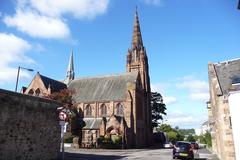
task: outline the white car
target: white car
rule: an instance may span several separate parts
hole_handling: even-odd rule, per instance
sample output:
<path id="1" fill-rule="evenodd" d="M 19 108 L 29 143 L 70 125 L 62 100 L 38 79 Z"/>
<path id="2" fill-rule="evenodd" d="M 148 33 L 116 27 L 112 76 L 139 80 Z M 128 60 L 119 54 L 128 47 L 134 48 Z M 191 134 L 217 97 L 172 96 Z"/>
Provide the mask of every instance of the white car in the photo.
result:
<path id="1" fill-rule="evenodd" d="M 172 148 L 173 146 L 171 142 L 168 142 L 164 144 L 164 148 Z"/>

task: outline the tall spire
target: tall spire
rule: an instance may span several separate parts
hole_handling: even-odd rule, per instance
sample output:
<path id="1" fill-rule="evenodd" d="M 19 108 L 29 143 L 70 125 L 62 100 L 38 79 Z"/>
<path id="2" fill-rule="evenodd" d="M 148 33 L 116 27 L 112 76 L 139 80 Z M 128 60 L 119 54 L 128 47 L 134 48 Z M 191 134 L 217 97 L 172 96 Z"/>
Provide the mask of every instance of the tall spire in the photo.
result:
<path id="1" fill-rule="evenodd" d="M 138 48 L 142 46 L 143 46 L 142 38 L 141 33 L 139 20 L 138 16 L 137 7 L 136 8 L 134 19 L 134 28 L 133 32 L 132 45 L 132 49 L 136 48 L 136 47 Z"/>
<path id="2" fill-rule="evenodd" d="M 70 54 L 70 57 L 68 66 L 67 71 L 67 75 L 66 76 L 68 80 L 73 80 L 75 75 L 74 71 L 73 56 L 73 49 Z"/>

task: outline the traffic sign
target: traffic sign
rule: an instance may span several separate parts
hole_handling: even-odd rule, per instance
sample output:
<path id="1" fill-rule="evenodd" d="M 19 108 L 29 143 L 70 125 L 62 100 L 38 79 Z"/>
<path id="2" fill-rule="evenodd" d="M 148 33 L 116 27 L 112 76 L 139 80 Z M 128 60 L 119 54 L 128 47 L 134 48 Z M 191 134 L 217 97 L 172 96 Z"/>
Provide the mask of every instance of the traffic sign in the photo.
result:
<path id="1" fill-rule="evenodd" d="M 67 117 L 67 114 L 66 113 L 61 111 L 59 114 L 59 119 L 65 121 Z"/>

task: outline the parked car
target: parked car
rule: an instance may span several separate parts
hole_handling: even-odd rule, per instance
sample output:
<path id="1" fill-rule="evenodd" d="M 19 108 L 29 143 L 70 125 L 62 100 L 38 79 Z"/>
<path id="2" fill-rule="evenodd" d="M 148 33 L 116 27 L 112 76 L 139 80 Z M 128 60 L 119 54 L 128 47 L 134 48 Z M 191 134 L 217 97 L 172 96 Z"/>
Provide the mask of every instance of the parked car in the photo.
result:
<path id="1" fill-rule="evenodd" d="M 164 148 L 173 148 L 173 146 L 171 142 L 166 142 L 168 143 L 164 143 Z"/>
<path id="2" fill-rule="evenodd" d="M 196 150 L 199 149 L 199 144 L 196 142 L 191 142 L 192 148 Z"/>
<path id="3" fill-rule="evenodd" d="M 193 160 L 194 158 L 193 147 L 192 149 L 191 143 L 183 141 L 179 141 L 177 142 L 176 142 L 173 148 L 173 159 L 178 158 L 184 159 L 188 159 Z"/>

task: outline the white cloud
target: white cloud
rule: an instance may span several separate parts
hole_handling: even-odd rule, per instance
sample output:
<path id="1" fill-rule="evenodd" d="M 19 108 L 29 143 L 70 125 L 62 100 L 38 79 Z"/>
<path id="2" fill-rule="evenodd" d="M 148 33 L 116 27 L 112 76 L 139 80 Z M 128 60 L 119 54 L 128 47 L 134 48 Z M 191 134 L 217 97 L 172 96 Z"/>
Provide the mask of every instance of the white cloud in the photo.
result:
<path id="1" fill-rule="evenodd" d="M 177 83 L 177 88 L 182 89 L 188 89 L 192 92 L 204 92 L 208 91 L 208 86 L 209 86 L 207 82 L 198 80 L 186 80 L 180 83 Z"/>
<path id="2" fill-rule="evenodd" d="M 7 26 L 15 27 L 20 31 L 26 33 L 31 36 L 33 37 L 44 38 L 65 38 L 69 36 L 70 32 L 68 26 L 62 20 L 58 18 L 54 18 L 40 15 L 38 13 L 31 11 L 26 12 L 21 10 L 17 10 L 16 14 L 12 17 L 7 15 L 4 19 L 4 23 L 5 22 Z"/>
<path id="3" fill-rule="evenodd" d="M 196 116 L 192 114 L 192 115 L 188 113 L 184 113 L 181 111 L 176 110 L 168 113 L 167 114 L 167 122 L 173 126 L 173 127 L 178 126 L 181 128 L 184 127 L 184 128 L 193 127 L 198 127 L 201 123 L 202 125 L 203 121 L 207 118 L 205 117 Z"/>
<path id="4" fill-rule="evenodd" d="M 195 101 L 206 102 L 209 98 L 209 85 L 206 81 L 198 80 L 193 76 L 185 76 L 187 77 L 180 78 L 181 82 L 177 83 L 176 86 L 179 89 L 185 89 L 189 91 L 190 92 L 190 96 L 189 94 L 190 99 Z"/>
<path id="5" fill-rule="evenodd" d="M 15 67 L 16 68 L 11 67 L 12 64 L 17 62 L 19 63 L 23 62 L 26 64 L 34 63 L 34 61 L 30 58 L 25 55 L 25 53 L 31 49 L 31 45 L 26 41 L 12 34 L 0 33 L 0 58 L 1 56 L 0 66 L 1 70 L 0 71 L 0 84 L 4 84 L 14 82 L 16 79 L 17 72 L 17 68 Z M 29 74 L 28 73 L 23 71 L 21 74 L 21 76 L 25 78 L 29 78 Z"/>
<path id="6" fill-rule="evenodd" d="M 154 83 L 156 84 L 151 84 L 151 90 L 152 92 L 156 92 L 160 93 L 163 97 L 163 100 L 166 105 L 168 105 L 173 104 L 177 102 L 177 99 L 175 97 L 171 96 L 166 96 L 165 93 L 167 89 L 170 85 L 169 83 Z"/>
<path id="7" fill-rule="evenodd" d="M 16 13 L 11 16 L 8 15 L 4 17 L 4 21 L 6 25 L 12 27 L 16 27 L 20 31 L 25 33 L 33 37 L 42 38 L 48 38 L 61 39 L 70 37 L 70 30 L 65 17 L 69 15 L 78 19 L 92 19 L 98 15 L 106 12 L 110 0 L 36 0 L 17 0 Z"/>
<path id="8" fill-rule="evenodd" d="M 154 83 L 156 84 L 151 84 L 151 91 L 155 92 L 159 92 L 160 93 L 164 91 L 170 84 L 164 83 Z"/>
<path id="9" fill-rule="evenodd" d="M 190 98 L 193 100 L 198 101 L 207 102 L 209 99 L 209 93 L 208 92 L 206 93 L 194 93 L 190 94 Z"/>
<path id="10" fill-rule="evenodd" d="M 149 5 L 162 5 L 162 0 L 143 0 L 143 2 Z"/>
<path id="11" fill-rule="evenodd" d="M 164 96 L 163 99 L 164 103 L 167 105 L 173 104 L 177 102 L 177 101 L 176 97 L 166 96 Z"/>
<path id="12" fill-rule="evenodd" d="M 42 44 L 38 43 L 34 44 L 33 45 L 33 50 L 37 52 L 42 52 L 46 50 L 44 46 Z"/>
<path id="13" fill-rule="evenodd" d="M 41 13 L 45 15 L 56 17 L 59 17 L 65 15 L 63 14 L 68 14 L 72 15 L 76 18 L 80 19 L 85 18 L 93 18 L 98 15 L 106 12 L 109 2 L 109 0 L 40 0 L 38 1 L 34 0 L 30 0 L 29 2 L 31 7 L 37 10 Z"/>

